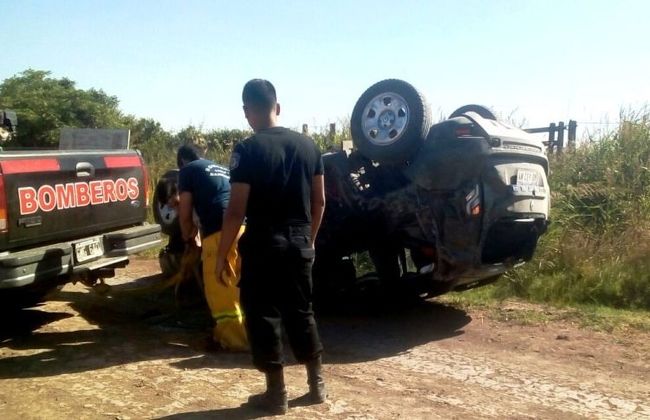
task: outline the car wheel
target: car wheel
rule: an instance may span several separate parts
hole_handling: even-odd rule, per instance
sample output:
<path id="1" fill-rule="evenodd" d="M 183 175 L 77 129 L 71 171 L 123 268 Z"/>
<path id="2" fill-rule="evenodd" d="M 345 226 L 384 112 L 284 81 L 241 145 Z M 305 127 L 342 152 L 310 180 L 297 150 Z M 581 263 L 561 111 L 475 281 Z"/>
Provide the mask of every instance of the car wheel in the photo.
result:
<path id="1" fill-rule="evenodd" d="M 473 104 L 469 104 L 471 105 L 466 105 L 459 108 L 454 111 L 449 117 L 450 119 L 453 118 L 458 117 L 468 112 L 474 112 L 483 118 L 493 120 L 497 121 L 497 119 L 493 112 L 485 106 Z"/>
<path id="2" fill-rule="evenodd" d="M 170 170 L 165 172 L 157 184 L 154 192 L 153 205 L 153 211 L 154 219 L 161 227 L 162 232 L 170 236 L 172 236 L 180 234 L 180 224 L 178 219 L 176 210 L 168 205 L 168 200 L 171 194 L 176 194 L 178 181 L 178 170 Z"/>
<path id="3" fill-rule="evenodd" d="M 361 153 L 368 158 L 380 163 L 393 164 L 403 163 L 409 160 L 421 145 L 426 138 L 431 124 L 431 115 L 429 106 L 423 95 L 407 82 L 395 79 L 389 79 L 378 82 L 366 90 L 361 96 L 354 107 L 351 119 L 351 132 L 354 144 Z"/>

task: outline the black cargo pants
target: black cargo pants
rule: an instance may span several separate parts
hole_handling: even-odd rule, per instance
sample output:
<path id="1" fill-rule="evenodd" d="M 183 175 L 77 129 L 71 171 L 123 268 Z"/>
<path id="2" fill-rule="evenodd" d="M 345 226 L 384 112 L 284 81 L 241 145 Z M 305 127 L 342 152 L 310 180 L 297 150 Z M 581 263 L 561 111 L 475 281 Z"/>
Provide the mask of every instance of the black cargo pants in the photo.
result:
<path id="1" fill-rule="evenodd" d="M 294 355 L 298 362 L 305 363 L 318 357 L 323 350 L 317 329 L 312 306 L 312 266 L 315 252 L 310 245 L 311 226 L 290 227 L 268 229 L 248 228 L 239 242 L 239 248 L 242 258 L 241 278 L 239 283 L 240 297 L 253 359 L 254 366 L 261 371 L 266 372 L 281 368 L 284 362 L 282 340 L 282 326 L 285 329 Z"/>

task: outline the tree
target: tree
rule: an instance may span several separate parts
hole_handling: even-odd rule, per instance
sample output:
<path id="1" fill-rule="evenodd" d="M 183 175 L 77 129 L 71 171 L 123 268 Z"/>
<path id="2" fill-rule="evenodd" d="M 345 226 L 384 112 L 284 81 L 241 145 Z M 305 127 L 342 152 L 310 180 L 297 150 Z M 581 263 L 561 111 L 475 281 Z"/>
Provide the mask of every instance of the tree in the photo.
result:
<path id="1" fill-rule="evenodd" d="M 126 128 L 130 130 L 130 143 L 132 148 L 141 148 L 144 146 L 151 145 L 151 147 L 164 148 L 169 147 L 172 137 L 170 133 L 163 129 L 160 123 L 153 119 L 149 118 L 141 118 L 131 115 L 127 115 L 121 119 L 120 127 Z"/>
<path id="2" fill-rule="evenodd" d="M 11 142 L 16 146 L 41 147 L 52 147 L 58 143 L 60 127 L 91 128 L 110 128 L 124 126 L 124 119 L 118 107 L 120 101 L 114 96 L 110 96 L 101 90 L 94 89 L 84 90 L 76 88 L 74 82 L 66 78 L 57 79 L 50 77 L 51 72 L 29 69 L 0 83 L 0 109 L 12 109 L 18 114 L 18 127 L 17 134 Z"/>
<path id="3" fill-rule="evenodd" d="M 130 142 L 131 148 L 138 149 L 142 154 L 149 167 L 152 179 L 157 179 L 168 169 L 176 168 L 176 154 L 175 156 L 176 144 L 173 135 L 163 129 L 160 123 L 150 118 L 138 118 L 132 115 L 127 115 L 122 122 L 122 127 L 130 129 Z"/>

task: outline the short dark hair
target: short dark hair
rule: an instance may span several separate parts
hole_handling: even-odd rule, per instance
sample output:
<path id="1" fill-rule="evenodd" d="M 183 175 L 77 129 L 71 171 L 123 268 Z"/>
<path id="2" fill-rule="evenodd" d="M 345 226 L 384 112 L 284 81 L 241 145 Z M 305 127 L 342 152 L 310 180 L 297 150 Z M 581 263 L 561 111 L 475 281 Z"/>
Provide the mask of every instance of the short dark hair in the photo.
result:
<path id="1" fill-rule="evenodd" d="M 269 81 L 262 79 L 252 79 L 245 84 L 242 94 L 242 100 L 245 106 L 251 108 L 255 111 L 264 111 L 262 112 L 270 111 L 274 108 L 277 102 L 276 90 L 273 85 Z"/>
<path id="2" fill-rule="evenodd" d="M 177 164 L 178 168 L 182 168 L 182 160 L 193 161 L 197 160 L 201 158 L 201 153 L 199 149 L 195 145 L 191 144 L 185 144 L 180 146 L 177 152 Z"/>

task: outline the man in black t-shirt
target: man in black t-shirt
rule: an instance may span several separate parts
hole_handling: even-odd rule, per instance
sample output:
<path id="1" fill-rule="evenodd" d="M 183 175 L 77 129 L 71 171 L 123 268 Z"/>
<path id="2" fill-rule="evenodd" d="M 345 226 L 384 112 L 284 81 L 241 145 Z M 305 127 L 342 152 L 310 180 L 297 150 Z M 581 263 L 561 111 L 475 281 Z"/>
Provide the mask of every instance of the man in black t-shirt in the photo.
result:
<path id="1" fill-rule="evenodd" d="M 314 242 L 322 219 L 325 203 L 322 161 L 320 151 L 310 138 L 276 125 L 280 109 L 273 84 L 265 80 L 255 79 L 248 82 L 243 90 L 244 113 L 255 134 L 236 146 L 233 152 L 230 165 L 231 199 L 224 218 L 223 238 L 219 249 L 217 261 L 217 275 L 219 279 L 224 260 L 225 252 L 234 240 L 237 227 L 246 215 L 247 221 L 246 231 L 238 244 L 242 257 L 242 269 L 240 282 L 241 298 L 254 365 L 266 375 L 267 391 L 249 398 L 249 404 L 275 414 L 284 414 L 287 410 L 287 396 L 283 374 L 283 354 L 280 328 L 285 327 L 295 358 L 307 367 L 309 391 L 302 399 L 307 403 L 321 403 L 327 398 L 321 372 L 321 358 L 322 348 L 312 310 L 312 284 L 311 271 L 314 255 Z"/>
<path id="2" fill-rule="evenodd" d="M 199 230 L 201 237 L 201 257 L 203 269 L 203 277 L 204 293 L 213 318 L 215 322 L 212 339 L 224 349 L 240 351 L 247 350 L 248 346 L 241 308 L 239 302 L 239 290 L 233 285 L 224 285 L 216 280 L 217 249 L 221 238 L 223 215 L 229 200 L 230 192 L 229 173 L 227 169 L 209 160 L 200 158 L 198 150 L 190 145 L 183 145 L 177 151 L 177 163 L 179 168 L 178 183 L 179 196 L 178 209 L 181 232 L 187 249 L 196 246 L 195 239 Z M 230 247 L 227 254 L 231 276 L 237 276 L 236 268 L 239 257 L 235 247 Z M 194 211 L 198 218 L 198 227 L 193 216 Z"/>

